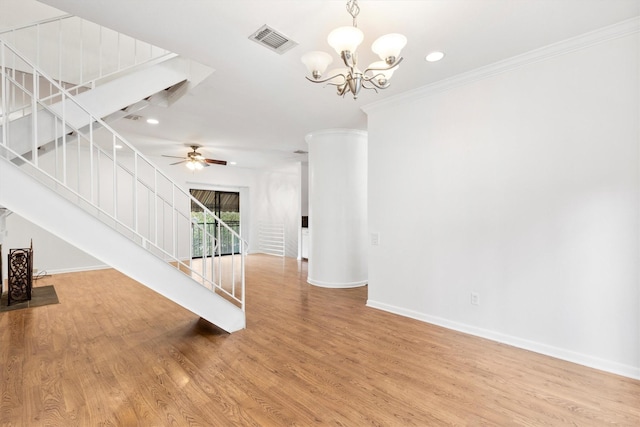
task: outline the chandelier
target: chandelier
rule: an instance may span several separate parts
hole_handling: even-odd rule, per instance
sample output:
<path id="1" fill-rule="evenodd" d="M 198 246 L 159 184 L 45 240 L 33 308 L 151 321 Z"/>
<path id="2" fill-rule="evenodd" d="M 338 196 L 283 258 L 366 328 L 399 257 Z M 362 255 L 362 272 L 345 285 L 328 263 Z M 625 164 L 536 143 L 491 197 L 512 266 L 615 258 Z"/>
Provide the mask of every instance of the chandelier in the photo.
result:
<path id="1" fill-rule="evenodd" d="M 353 25 L 336 28 L 330 32 L 327 39 L 328 43 L 341 58 L 346 68 L 335 70 L 330 77 L 322 79 L 323 74 L 333 59 L 330 54 L 320 51 L 307 52 L 301 59 L 306 66 L 312 78 L 306 77 L 310 81 L 316 83 L 325 83 L 336 86 L 338 96 L 344 96 L 349 91 L 356 100 L 361 89 L 373 89 L 377 94 L 378 89 L 386 89 L 390 85 L 389 80 L 403 58 L 398 55 L 407 42 L 406 36 L 395 33 L 389 34 L 379 37 L 372 45 L 372 51 L 379 56 L 381 60 L 371 64 L 363 71 L 357 68 L 357 55 L 356 50 L 364 38 L 363 32 L 357 28 L 357 17 L 360 11 L 357 0 L 348 0 L 346 6 L 347 12 L 353 17 Z"/>

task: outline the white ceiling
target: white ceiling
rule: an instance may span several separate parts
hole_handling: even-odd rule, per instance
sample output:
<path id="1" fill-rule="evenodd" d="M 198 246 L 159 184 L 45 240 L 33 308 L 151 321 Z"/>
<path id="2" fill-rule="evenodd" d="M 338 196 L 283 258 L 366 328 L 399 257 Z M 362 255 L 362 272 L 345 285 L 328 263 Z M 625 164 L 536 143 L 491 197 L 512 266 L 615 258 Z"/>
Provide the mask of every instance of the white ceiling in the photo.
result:
<path id="1" fill-rule="evenodd" d="M 333 54 L 335 67 L 338 59 L 326 44 L 326 36 L 334 27 L 352 24 L 345 8 L 346 1 L 308 0 L 269 1 L 255 0 L 41 0 L 46 4 L 191 58 L 215 69 L 210 77 L 169 108 L 153 106 L 140 112 L 142 116 L 159 118 L 161 124 L 153 126 L 143 122 L 121 121 L 116 127 L 148 155 L 168 154 L 184 155 L 184 145 L 201 144 L 205 156 L 239 162 L 237 167 L 275 166 L 306 159 L 292 151 L 307 148 L 303 138 L 309 132 L 329 128 L 366 128 L 367 122 L 361 106 L 575 36 L 640 15 L 640 0 L 465 0 L 393 1 L 360 0 L 359 28 L 365 33 L 365 40 L 358 50 L 361 63 L 367 64 L 377 59 L 370 50 L 371 43 L 379 36 L 393 31 L 407 35 L 408 45 L 403 51 L 404 61 L 392 79 L 391 88 L 378 94 L 367 90 L 357 99 L 336 97 L 334 88 L 310 83 L 304 79 L 306 70 L 299 58 L 309 50 L 324 50 Z M 299 43 L 294 49 L 279 55 L 249 40 L 249 35 L 265 23 Z M 443 50 L 447 56 L 440 63 L 427 63 L 423 57 L 432 50 Z"/>

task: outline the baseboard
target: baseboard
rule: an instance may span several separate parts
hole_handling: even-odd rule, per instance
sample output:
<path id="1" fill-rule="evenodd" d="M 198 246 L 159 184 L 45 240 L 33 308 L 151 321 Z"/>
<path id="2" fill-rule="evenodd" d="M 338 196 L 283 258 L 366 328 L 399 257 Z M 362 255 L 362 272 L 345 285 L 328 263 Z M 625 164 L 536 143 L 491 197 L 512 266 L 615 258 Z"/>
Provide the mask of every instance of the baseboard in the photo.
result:
<path id="1" fill-rule="evenodd" d="M 71 268 L 61 269 L 42 269 L 33 275 L 36 276 L 45 273 L 48 275 L 53 275 L 58 274 L 80 272 L 108 269 L 113 267 L 106 265 L 97 265 L 95 266 L 75 267 Z"/>
<path id="2" fill-rule="evenodd" d="M 407 309 L 371 300 L 368 300 L 366 306 L 378 309 L 435 325 L 498 342 L 581 365 L 607 372 L 631 378 L 640 380 L 640 367 L 626 365 L 561 348 L 552 346 L 542 343 L 536 342 L 465 324 Z"/>
<path id="3" fill-rule="evenodd" d="M 368 282 L 368 280 L 365 280 L 353 282 L 343 282 L 345 283 L 329 282 L 320 281 L 307 277 L 307 283 L 315 286 L 327 288 L 351 288 L 365 286 Z"/>

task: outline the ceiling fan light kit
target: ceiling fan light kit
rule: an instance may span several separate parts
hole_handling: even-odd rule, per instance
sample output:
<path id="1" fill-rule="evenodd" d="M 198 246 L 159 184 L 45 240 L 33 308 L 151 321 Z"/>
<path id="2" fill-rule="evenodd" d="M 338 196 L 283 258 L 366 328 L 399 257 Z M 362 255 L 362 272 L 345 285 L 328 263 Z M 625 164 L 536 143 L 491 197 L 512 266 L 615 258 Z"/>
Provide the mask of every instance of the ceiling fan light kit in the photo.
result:
<path id="1" fill-rule="evenodd" d="M 372 51 L 380 57 L 381 61 L 372 63 L 363 71 L 357 68 L 357 49 L 364 39 L 364 34 L 357 26 L 357 16 L 360 10 L 357 0 L 349 0 L 346 5 L 347 12 L 353 17 L 353 26 L 339 27 L 330 32 L 327 39 L 328 43 L 342 59 L 346 69 L 333 72 L 329 78 L 322 79 L 322 76 L 333 59 L 330 54 L 320 51 L 313 51 L 303 55 L 301 59 L 308 69 L 311 79 L 307 75 L 307 80 L 316 83 L 324 83 L 336 86 L 338 96 L 344 96 L 349 91 L 356 100 L 361 89 L 371 89 L 375 90 L 388 88 L 390 78 L 403 59 L 399 54 L 408 41 L 404 35 L 395 33 L 385 35 L 378 38 L 372 45 Z"/>
<path id="2" fill-rule="evenodd" d="M 205 165 L 200 161 L 195 159 L 189 159 L 186 163 L 187 168 L 193 171 L 202 169 Z"/>

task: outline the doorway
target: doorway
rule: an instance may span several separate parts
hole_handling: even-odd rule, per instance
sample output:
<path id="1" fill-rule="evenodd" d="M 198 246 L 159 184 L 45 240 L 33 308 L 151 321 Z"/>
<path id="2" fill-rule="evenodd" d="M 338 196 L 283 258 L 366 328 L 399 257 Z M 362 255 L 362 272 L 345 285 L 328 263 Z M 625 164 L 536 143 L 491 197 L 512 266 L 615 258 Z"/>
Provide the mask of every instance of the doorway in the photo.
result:
<path id="1" fill-rule="evenodd" d="M 206 230 L 208 234 L 215 236 L 220 245 L 220 255 L 240 254 L 241 246 L 239 239 L 233 239 L 231 234 L 227 228 L 223 227 L 218 227 L 218 222 L 215 217 L 208 215 L 205 219 L 205 214 L 201 206 L 194 202 L 191 202 L 191 217 L 201 227 L 192 227 L 192 240 L 193 244 L 192 251 L 192 258 L 202 258 L 202 251 L 203 227 L 206 223 Z M 240 192 L 234 192 L 196 189 L 191 189 L 190 192 L 192 196 L 213 213 L 223 222 L 237 233 L 240 234 Z M 213 254 L 213 242 L 209 242 L 208 254 Z"/>

